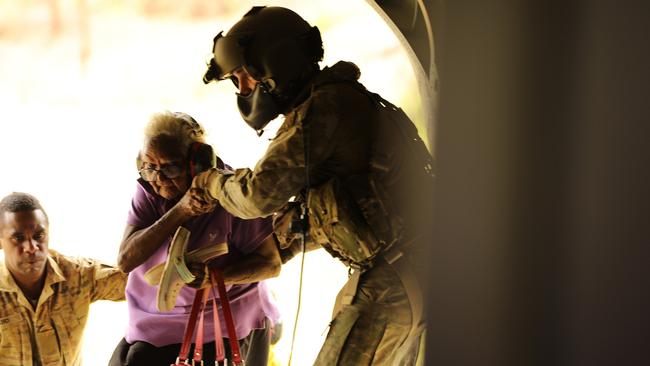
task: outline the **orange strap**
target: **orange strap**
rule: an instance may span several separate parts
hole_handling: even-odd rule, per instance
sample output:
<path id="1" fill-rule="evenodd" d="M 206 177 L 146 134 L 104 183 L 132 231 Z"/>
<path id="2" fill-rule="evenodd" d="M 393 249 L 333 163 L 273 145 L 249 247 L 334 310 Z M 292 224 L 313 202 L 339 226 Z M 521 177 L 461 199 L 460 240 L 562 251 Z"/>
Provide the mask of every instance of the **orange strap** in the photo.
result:
<path id="1" fill-rule="evenodd" d="M 207 299 L 208 295 L 208 291 L 203 291 L 202 302 L 199 319 L 199 323 L 196 337 L 195 344 L 193 360 L 196 362 L 201 362 L 202 360 L 203 343 L 204 321 L 204 316 Z"/>
<path id="2" fill-rule="evenodd" d="M 244 365 L 241 356 L 238 339 L 237 337 L 229 301 L 226 291 L 225 285 L 222 273 L 217 268 L 210 268 L 210 275 L 211 282 L 213 287 L 217 287 L 222 306 L 224 316 L 228 333 L 229 341 L 234 365 Z"/>
<path id="3" fill-rule="evenodd" d="M 200 308 L 202 308 L 202 300 L 204 296 L 205 289 L 200 289 L 196 291 L 194 300 L 192 305 L 190 314 L 188 322 L 186 325 L 183 341 L 176 363 L 177 365 L 181 362 L 187 363 L 190 345 L 191 345 L 191 339 L 194 333 L 196 322 Z"/>
<path id="4" fill-rule="evenodd" d="M 223 363 L 225 359 L 225 346 L 224 346 L 220 323 L 218 316 L 218 311 L 216 303 L 216 295 L 214 286 L 212 287 L 213 297 L 212 306 L 213 310 L 214 322 L 213 326 L 214 326 L 215 343 L 216 353 L 216 359 L 219 363 Z"/>
<path id="5" fill-rule="evenodd" d="M 225 351 L 216 302 L 215 288 L 217 289 L 222 306 L 225 321 L 228 333 L 230 346 L 233 360 L 233 365 L 243 365 L 236 331 L 228 297 L 227 295 L 223 276 L 219 270 L 215 269 L 210 269 L 210 277 L 214 298 L 212 303 L 213 311 L 214 325 L 215 345 L 217 361 L 221 363 L 225 360 Z M 208 294 L 207 289 L 198 289 L 195 295 L 187 325 L 186 326 L 183 341 L 179 354 L 174 365 L 187 365 L 189 350 L 196 325 L 197 317 L 199 322 L 195 343 L 195 348 L 193 356 L 193 363 L 202 361 L 204 317 Z"/>

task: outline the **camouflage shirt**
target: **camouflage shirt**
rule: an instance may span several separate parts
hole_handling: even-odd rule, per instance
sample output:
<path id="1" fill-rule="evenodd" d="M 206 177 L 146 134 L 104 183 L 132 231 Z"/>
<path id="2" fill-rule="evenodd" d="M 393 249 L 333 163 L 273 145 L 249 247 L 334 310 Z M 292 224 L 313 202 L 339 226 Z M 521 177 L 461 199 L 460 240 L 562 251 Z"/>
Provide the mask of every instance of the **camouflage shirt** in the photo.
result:
<path id="1" fill-rule="evenodd" d="M 367 96 L 361 93 L 352 85 L 360 75 L 359 69 L 352 63 L 342 61 L 322 70 L 307 87 L 308 97 L 300 104 L 284 116 L 285 120 L 264 155 L 253 169 L 237 169 L 233 175 L 221 175 L 212 181 L 209 188 L 211 196 L 217 199 L 226 210 L 241 218 L 251 218 L 267 216 L 281 209 L 290 198 L 297 195 L 307 184 L 304 147 L 306 142 L 309 146 L 309 186 L 316 186 L 334 177 L 344 177 L 368 171 L 372 138 L 372 122 L 377 111 Z M 308 133 L 305 137 L 306 125 Z"/>
<path id="2" fill-rule="evenodd" d="M 80 365 L 81 341 L 88 314 L 90 304 L 97 300 L 124 300 L 124 292 L 127 276 L 116 268 L 88 259 L 66 257 L 51 250 L 48 258 L 46 280 L 35 310 L 15 282 L 4 263 L 0 263 L 0 366 L 21 366 L 40 365 L 47 366 Z"/>

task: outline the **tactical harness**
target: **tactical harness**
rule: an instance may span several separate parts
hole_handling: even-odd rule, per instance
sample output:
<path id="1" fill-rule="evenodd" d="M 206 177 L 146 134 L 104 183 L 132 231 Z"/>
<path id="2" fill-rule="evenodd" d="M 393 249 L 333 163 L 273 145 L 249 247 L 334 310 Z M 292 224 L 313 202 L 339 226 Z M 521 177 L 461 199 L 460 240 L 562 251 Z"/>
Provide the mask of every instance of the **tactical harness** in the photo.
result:
<path id="1" fill-rule="evenodd" d="M 411 204 L 429 205 L 433 183 L 433 160 L 420 137 L 414 124 L 402 110 L 375 93 L 370 92 L 358 82 L 342 81 L 333 81 L 317 85 L 344 83 L 351 85 L 370 99 L 378 111 L 379 121 L 372 144 L 369 172 L 344 178 L 334 178 L 314 188 L 309 185 L 309 123 L 303 124 L 307 197 L 303 205 L 301 214 L 303 235 L 309 237 L 353 270 L 348 281 L 338 294 L 333 313 L 333 319 L 344 305 L 351 305 L 355 297 L 360 276 L 374 265 L 379 257 L 392 266 L 403 285 L 411 307 L 412 321 L 411 329 L 398 354 L 404 354 L 424 329 L 422 296 L 417 277 L 403 251 L 420 238 L 421 233 L 406 231 L 404 223 L 413 218 L 405 214 Z M 400 180 L 404 181 L 404 170 L 409 173 L 408 179 L 414 180 L 423 191 L 416 194 L 417 198 L 403 203 L 401 208 L 394 201 L 400 199 L 388 194 L 400 189 Z M 395 172 L 395 164 L 399 165 L 402 171 Z"/>
<path id="2" fill-rule="evenodd" d="M 303 124 L 306 175 L 307 182 L 306 215 L 308 220 L 303 226 L 312 240 L 321 245 L 331 254 L 353 269 L 363 271 L 372 268 L 375 258 L 395 246 L 403 248 L 417 240 L 419 234 L 405 230 L 405 222 L 413 218 L 406 212 L 430 197 L 430 190 L 433 184 L 433 161 L 411 120 L 404 112 L 375 93 L 369 92 L 358 82 L 336 81 L 351 85 L 368 97 L 379 111 L 379 121 L 372 144 L 369 172 L 341 178 L 335 177 L 316 187 L 311 187 L 309 183 L 309 123 Z M 407 192 L 405 197 L 395 193 L 403 188 L 406 179 L 414 181 L 421 192 Z M 395 202 L 401 199 L 405 201 L 400 205 Z M 414 198 L 404 199 L 407 195 Z"/>

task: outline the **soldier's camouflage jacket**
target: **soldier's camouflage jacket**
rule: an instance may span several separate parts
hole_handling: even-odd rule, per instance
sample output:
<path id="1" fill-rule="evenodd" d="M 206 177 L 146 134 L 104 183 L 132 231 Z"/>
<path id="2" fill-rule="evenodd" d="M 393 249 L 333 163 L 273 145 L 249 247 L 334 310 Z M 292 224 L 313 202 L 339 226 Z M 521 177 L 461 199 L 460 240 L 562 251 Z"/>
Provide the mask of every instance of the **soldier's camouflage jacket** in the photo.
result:
<path id="1" fill-rule="evenodd" d="M 342 178 L 369 172 L 373 138 L 373 124 L 377 122 L 379 110 L 371 100 L 354 85 L 360 74 L 359 69 L 350 62 L 340 62 L 331 67 L 323 69 L 311 84 L 309 97 L 285 116 L 285 120 L 264 155 L 253 169 L 238 169 L 231 175 L 216 172 L 209 182 L 208 191 L 228 211 L 241 218 L 252 218 L 270 215 L 283 209 L 290 197 L 296 196 L 306 187 L 308 178 L 312 188 L 335 177 Z M 338 312 L 316 362 L 317 365 L 397 365 L 397 350 L 404 343 L 411 328 L 411 311 L 406 293 L 395 270 L 381 260 L 377 265 L 361 275 L 354 301 Z M 309 179 L 306 174 L 304 145 L 308 144 L 309 166 Z"/>
<path id="2" fill-rule="evenodd" d="M 309 125 L 308 143 L 309 147 L 309 174 L 310 186 L 316 186 L 332 177 L 343 177 L 368 172 L 370 152 L 372 124 L 376 110 L 369 99 L 350 85 L 336 81 L 356 81 L 359 76 L 359 70 L 353 63 L 339 62 L 333 66 L 322 70 L 312 85 L 316 85 L 309 97 L 296 108 L 285 115 L 285 120 L 263 156 L 253 170 L 247 169 L 237 169 L 233 176 L 220 176 L 210 189 L 210 193 L 228 211 L 241 218 L 253 218 L 267 216 L 281 209 L 290 197 L 297 195 L 307 184 L 304 148 L 305 143 L 304 126 Z"/>

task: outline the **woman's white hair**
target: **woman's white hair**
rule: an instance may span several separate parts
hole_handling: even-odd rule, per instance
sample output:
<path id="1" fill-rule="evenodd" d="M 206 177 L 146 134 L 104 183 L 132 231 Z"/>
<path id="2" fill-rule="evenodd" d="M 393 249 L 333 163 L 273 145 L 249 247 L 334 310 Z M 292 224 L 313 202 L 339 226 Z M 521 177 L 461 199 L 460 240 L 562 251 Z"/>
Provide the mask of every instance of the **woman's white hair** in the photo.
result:
<path id="1" fill-rule="evenodd" d="M 158 113 L 152 115 L 144 131 L 144 137 L 145 141 L 150 140 L 162 135 L 170 136 L 178 140 L 179 144 L 183 151 L 187 151 L 193 142 L 205 143 L 205 133 L 204 129 L 196 120 L 186 113 L 165 111 Z"/>

